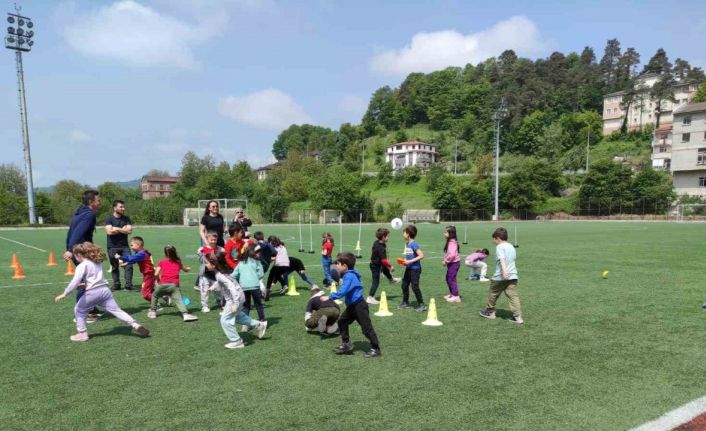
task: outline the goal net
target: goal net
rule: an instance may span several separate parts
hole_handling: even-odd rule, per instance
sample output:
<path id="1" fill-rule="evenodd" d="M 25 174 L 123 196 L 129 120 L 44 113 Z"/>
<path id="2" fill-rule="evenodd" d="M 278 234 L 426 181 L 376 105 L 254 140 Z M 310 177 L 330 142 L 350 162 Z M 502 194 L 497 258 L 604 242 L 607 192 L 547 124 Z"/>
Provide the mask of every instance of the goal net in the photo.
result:
<path id="1" fill-rule="evenodd" d="M 338 224 L 341 220 L 342 215 L 342 211 L 336 210 L 325 209 L 320 211 L 319 218 L 319 224 Z"/>
<path id="2" fill-rule="evenodd" d="M 671 215 L 675 217 L 677 222 L 694 221 L 706 221 L 706 204 L 679 204 L 671 211 Z"/>
<path id="3" fill-rule="evenodd" d="M 236 208 L 241 208 L 245 211 L 247 216 L 248 203 L 248 199 L 228 199 L 223 198 L 219 199 L 199 200 L 196 208 L 184 208 L 183 213 L 183 225 L 188 226 L 195 226 L 199 224 L 206 210 L 207 206 L 210 201 L 216 201 L 219 205 L 219 212 L 223 217 L 227 225 L 232 220 L 233 220 Z"/>
<path id="4" fill-rule="evenodd" d="M 427 222 L 428 223 L 440 223 L 440 211 L 437 209 L 409 209 L 404 212 L 403 217 L 403 221 L 409 223 Z"/>

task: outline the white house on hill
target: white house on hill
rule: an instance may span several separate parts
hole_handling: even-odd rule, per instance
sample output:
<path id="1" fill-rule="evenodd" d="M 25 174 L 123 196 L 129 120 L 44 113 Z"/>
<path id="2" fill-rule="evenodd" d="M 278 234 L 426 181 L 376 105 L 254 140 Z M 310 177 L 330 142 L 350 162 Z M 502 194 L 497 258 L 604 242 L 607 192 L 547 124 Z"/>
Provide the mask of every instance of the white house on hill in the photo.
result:
<path id="1" fill-rule="evenodd" d="M 430 165 L 438 161 L 438 155 L 435 145 L 417 141 L 407 141 L 389 145 L 386 150 L 386 162 L 391 163 L 393 170 L 399 170 L 407 167 L 418 166 L 424 171 L 429 170 Z"/>

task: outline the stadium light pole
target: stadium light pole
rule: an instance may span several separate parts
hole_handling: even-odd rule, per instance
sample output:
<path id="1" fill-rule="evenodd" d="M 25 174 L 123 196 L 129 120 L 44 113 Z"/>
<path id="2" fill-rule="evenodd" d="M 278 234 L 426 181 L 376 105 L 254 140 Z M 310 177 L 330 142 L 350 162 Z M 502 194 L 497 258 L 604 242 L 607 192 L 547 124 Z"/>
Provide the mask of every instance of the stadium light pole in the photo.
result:
<path id="1" fill-rule="evenodd" d="M 27 196 L 29 211 L 29 224 L 36 224 L 33 181 L 31 159 L 25 91 L 22 57 L 22 52 L 30 52 L 34 43 L 32 39 L 34 35 L 33 27 L 33 23 L 31 19 L 20 15 L 21 7 L 15 6 L 15 13 L 8 13 L 7 22 L 10 24 L 7 29 L 7 34 L 5 38 L 5 47 L 15 51 L 15 54 L 19 92 L 19 103 L 25 167 L 25 173 L 27 185 Z"/>
<path id="2" fill-rule="evenodd" d="M 499 153 L 501 121 L 507 115 L 507 110 L 505 107 L 505 103 L 504 98 L 502 98 L 500 104 L 493 117 L 496 122 L 496 135 L 495 158 L 495 167 L 494 172 L 495 176 L 494 193 L 494 210 L 493 221 L 497 221 L 499 217 Z"/>
<path id="3" fill-rule="evenodd" d="M 587 137 L 587 145 L 586 162 L 585 173 L 588 173 L 589 166 L 589 162 L 590 142 L 590 132 L 591 134 L 590 125 L 588 130 Z"/>

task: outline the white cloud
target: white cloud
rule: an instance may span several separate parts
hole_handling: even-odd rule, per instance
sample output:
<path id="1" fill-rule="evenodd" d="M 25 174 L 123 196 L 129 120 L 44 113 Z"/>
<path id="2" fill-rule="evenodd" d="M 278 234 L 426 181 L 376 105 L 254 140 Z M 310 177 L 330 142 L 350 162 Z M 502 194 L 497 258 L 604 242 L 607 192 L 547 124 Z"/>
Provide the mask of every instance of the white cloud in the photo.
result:
<path id="1" fill-rule="evenodd" d="M 269 88 L 244 96 L 229 96 L 219 101 L 218 110 L 220 114 L 242 124 L 264 129 L 281 130 L 295 124 L 311 123 L 312 119 L 294 100 L 291 96 L 277 89 Z"/>
<path id="2" fill-rule="evenodd" d="M 75 130 L 71 130 L 68 134 L 68 138 L 69 142 L 74 143 L 82 143 L 91 141 L 92 139 L 90 135 L 82 130 L 76 129 Z"/>
<path id="3" fill-rule="evenodd" d="M 370 69 L 374 72 L 386 75 L 398 76 L 416 72 L 429 72 L 452 66 L 463 66 L 469 63 L 475 64 L 492 56 L 496 56 L 506 49 L 513 49 L 518 55 L 531 56 L 543 53 L 548 45 L 541 37 L 537 26 L 525 16 L 514 16 L 479 32 L 464 35 L 454 30 L 416 33 L 412 38 L 411 43 L 400 49 L 383 51 L 374 55 L 370 63 Z"/>
<path id="4" fill-rule="evenodd" d="M 66 39 L 71 47 L 82 54 L 114 60 L 127 65 L 139 67 L 158 66 L 184 68 L 191 68 L 196 65 L 193 50 L 220 32 L 225 26 L 228 20 L 227 13 L 214 13 L 200 17 L 199 22 L 194 24 L 158 12 L 154 9 L 140 4 L 132 0 L 122 0 L 85 14 L 72 14 L 63 32 Z"/>
<path id="5" fill-rule="evenodd" d="M 353 95 L 344 95 L 338 105 L 339 110 L 344 113 L 356 116 L 358 121 L 365 112 L 368 106 L 368 102 L 360 97 Z"/>

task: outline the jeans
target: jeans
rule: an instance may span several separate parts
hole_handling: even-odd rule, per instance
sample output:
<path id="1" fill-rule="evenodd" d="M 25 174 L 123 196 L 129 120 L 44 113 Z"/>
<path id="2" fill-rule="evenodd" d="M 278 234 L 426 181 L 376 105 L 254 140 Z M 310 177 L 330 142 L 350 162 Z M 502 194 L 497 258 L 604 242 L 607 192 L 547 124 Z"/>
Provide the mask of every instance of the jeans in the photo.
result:
<path id="1" fill-rule="evenodd" d="M 120 261 L 114 257 L 115 253 L 121 256 L 132 255 L 131 251 L 129 247 L 118 247 L 116 248 L 108 248 L 108 255 L 111 268 L 111 273 L 114 287 L 118 289 L 121 285 L 120 278 Z M 124 267 L 125 283 L 125 288 L 129 289 L 132 288 L 133 268 L 133 264 L 129 264 Z"/>
<path id="2" fill-rule="evenodd" d="M 223 330 L 228 339 L 232 342 L 236 342 L 242 339 L 241 338 L 236 329 L 237 324 L 245 325 L 251 328 L 259 327 L 260 321 L 252 319 L 242 311 L 242 304 L 233 304 L 232 302 L 227 302 L 223 314 L 220 318 L 220 322 Z M 232 308 L 234 305 L 237 307 L 237 311 L 233 313 Z"/>
<path id="3" fill-rule="evenodd" d="M 327 285 L 331 285 L 333 281 L 330 270 L 331 264 L 331 257 L 322 255 L 321 260 L 321 262 L 325 279 L 325 284 Z"/>

